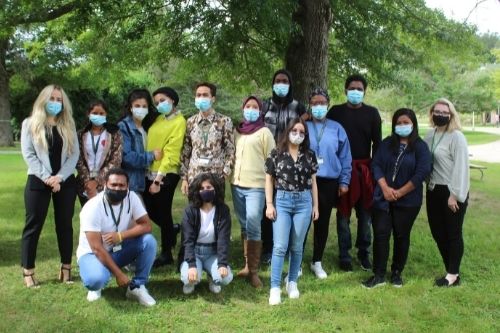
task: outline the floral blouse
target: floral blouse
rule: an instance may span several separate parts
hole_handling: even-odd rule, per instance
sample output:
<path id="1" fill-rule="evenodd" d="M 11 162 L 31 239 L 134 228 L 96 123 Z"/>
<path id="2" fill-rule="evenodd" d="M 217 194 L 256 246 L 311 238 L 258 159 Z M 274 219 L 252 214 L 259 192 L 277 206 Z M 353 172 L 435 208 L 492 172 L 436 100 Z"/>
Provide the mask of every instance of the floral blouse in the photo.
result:
<path id="1" fill-rule="evenodd" d="M 296 163 L 288 152 L 279 152 L 275 147 L 271 152 L 265 164 L 266 173 L 274 177 L 276 181 L 275 185 L 277 190 L 294 191 L 302 191 L 312 189 L 312 175 L 317 173 L 318 167 L 318 163 L 314 152 L 310 150 L 308 154 L 299 151 Z"/>

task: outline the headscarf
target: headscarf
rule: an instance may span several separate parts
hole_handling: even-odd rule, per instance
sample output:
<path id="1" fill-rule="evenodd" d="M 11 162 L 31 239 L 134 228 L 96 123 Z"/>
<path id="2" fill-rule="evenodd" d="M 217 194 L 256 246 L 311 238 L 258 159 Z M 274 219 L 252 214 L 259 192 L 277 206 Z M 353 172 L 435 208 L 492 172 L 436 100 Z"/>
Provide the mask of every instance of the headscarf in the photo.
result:
<path id="1" fill-rule="evenodd" d="M 236 129 L 239 133 L 244 134 L 251 134 L 255 132 L 261 128 L 265 126 L 263 116 L 262 104 L 261 100 L 257 97 L 253 95 L 251 95 L 244 100 L 241 110 L 243 111 L 243 110 L 245 106 L 249 100 L 254 99 L 257 103 L 259 107 L 259 118 L 254 122 L 250 122 L 245 119 L 238 125 Z"/>

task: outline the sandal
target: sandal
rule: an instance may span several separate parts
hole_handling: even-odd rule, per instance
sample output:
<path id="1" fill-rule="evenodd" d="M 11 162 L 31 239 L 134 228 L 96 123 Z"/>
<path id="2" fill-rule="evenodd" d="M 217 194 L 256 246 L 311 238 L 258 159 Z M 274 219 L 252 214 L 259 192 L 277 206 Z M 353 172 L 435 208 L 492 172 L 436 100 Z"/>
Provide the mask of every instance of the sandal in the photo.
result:
<path id="1" fill-rule="evenodd" d="M 39 284 L 37 280 L 34 279 L 34 272 L 28 273 L 26 273 L 23 269 L 23 276 L 25 285 L 27 288 L 31 288 L 36 289 L 34 288 L 39 288 Z M 30 279 L 27 279 L 28 278 Z"/>
<path id="2" fill-rule="evenodd" d="M 59 281 L 67 284 L 71 284 L 73 283 L 71 271 L 72 268 L 70 267 L 65 267 L 62 265 L 61 264 L 59 275 Z M 68 272 L 66 276 L 64 273 L 64 271 Z"/>

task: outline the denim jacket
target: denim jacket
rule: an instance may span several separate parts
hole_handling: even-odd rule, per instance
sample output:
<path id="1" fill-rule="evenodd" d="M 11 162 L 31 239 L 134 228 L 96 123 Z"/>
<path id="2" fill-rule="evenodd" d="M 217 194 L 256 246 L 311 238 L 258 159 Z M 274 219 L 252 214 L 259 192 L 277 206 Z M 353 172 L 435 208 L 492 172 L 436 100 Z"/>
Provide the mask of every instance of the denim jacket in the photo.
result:
<path id="1" fill-rule="evenodd" d="M 146 169 L 150 166 L 154 159 L 154 154 L 151 152 L 146 152 L 144 146 L 142 135 L 140 131 L 137 128 L 131 116 L 127 116 L 118 123 L 123 139 L 123 154 L 121 167 L 127 172 L 129 179 L 129 190 L 137 192 L 143 192 L 145 189 L 145 185 Z"/>

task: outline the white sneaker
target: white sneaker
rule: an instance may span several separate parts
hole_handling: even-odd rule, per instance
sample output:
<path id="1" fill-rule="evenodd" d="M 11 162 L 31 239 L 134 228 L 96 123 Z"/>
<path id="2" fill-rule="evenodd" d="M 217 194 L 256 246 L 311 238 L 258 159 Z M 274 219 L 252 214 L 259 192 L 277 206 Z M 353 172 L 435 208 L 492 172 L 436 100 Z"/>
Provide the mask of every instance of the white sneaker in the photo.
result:
<path id="1" fill-rule="evenodd" d="M 302 276 L 303 275 L 302 268 L 301 266 L 298 272 L 298 276 L 297 276 L 298 278 Z M 287 284 L 288 282 L 289 275 L 288 273 L 284 279 L 284 283 Z"/>
<path id="2" fill-rule="evenodd" d="M 87 295 L 87 299 L 89 302 L 93 302 L 101 298 L 101 289 L 94 291 L 89 290 Z"/>
<path id="3" fill-rule="evenodd" d="M 328 275 L 327 274 L 322 267 L 321 262 L 319 261 L 317 262 L 311 263 L 310 267 L 312 271 L 316 276 L 319 279 L 326 279 Z"/>
<path id="4" fill-rule="evenodd" d="M 213 281 L 211 277 L 210 276 L 208 277 L 209 283 L 209 289 L 212 293 L 217 294 L 221 292 L 221 287 L 220 285 L 216 285 Z"/>
<path id="5" fill-rule="evenodd" d="M 279 287 L 275 287 L 270 289 L 269 305 L 277 305 L 281 303 L 281 290 Z"/>
<path id="6" fill-rule="evenodd" d="M 195 285 L 193 284 L 184 284 L 183 287 L 183 293 L 187 295 L 192 293 L 194 291 L 195 287 Z"/>
<path id="7" fill-rule="evenodd" d="M 156 301 L 153 299 L 144 285 L 140 285 L 142 286 L 136 288 L 132 290 L 130 289 L 130 285 L 127 289 L 126 296 L 127 298 L 137 300 L 141 305 L 148 306 L 152 306 L 156 304 Z"/>
<path id="8" fill-rule="evenodd" d="M 298 289 L 297 287 L 297 283 L 295 282 L 289 282 L 288 284 L 287 282 L 286 288 L 288 295 L 290 299 L 295 299 L 299 298 L 300 294 Z"/>

